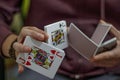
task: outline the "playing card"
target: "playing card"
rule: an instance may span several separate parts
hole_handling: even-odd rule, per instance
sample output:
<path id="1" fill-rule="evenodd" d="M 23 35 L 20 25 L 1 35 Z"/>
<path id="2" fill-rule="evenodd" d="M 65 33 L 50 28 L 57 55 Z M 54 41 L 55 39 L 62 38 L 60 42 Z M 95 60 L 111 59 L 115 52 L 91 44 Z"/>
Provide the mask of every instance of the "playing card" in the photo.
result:
<path id="1" fill-rule="evenodd" d="M 48 38 L 47 43 L 52 45 L 58 48 L 63 49 L 68 47 L 68 43 L 67 34 L 67 30 L 66 21 L 63 20 L 55 23 L 54 23 L 44 26 L 44 30 L 48 33 L 49 36 L 49 40 Z"/>
<path id="2" fill-rule="evenodd" d="M 91 38 L 97 45 L 101 45 L 102 44 L 104 39 L 107 35 L 112 25 L 110 24 L 105 23 L 102 21 L 100 21 L 96 29 Z"/>
<path id="3" fill-rule="evenodd" d="M 86 35 L 72 23 L 71 22 L 70 27 L 68 31 L 68 38 L 70 46 L 74 49 L 81 55 L 84 57 L 89 60 L 90 59 L 94 56 L 101 52 L 112 49 L 114 46 L 115 48 L 116 42 L 116 38 L 113 38 L 107 41 L 106 40 L 103 44 L 104 37 L 105 38 L 109 31 L 111 27 L 111 25 L 107 24 L 108 25 L 104 24 L 99 24 L 97 28 L 96 29 L 96 30 L 93 34 L 92 38 L 90 38 Z"/>
<path id="4" fill-rule="evenodd" d="M 79 29 L 72 23 L 71 22 L 70 27 L 68 31 L 68 35 L 69 45 L 74 49 L 80 54 L 86 58 L 87 59 L 91 58 L 92 57 L 94 53 L 97 48 L 97 44 L 90 39 Z"/>
<path id="5" fill-rule="evenodd" d="M 95 55 L 100 53 L 106 51 L 113 49 L 116 45 L 117 43 L 117 39 L 115 37 L 111 39 L 107 41 L 105 41 L 102 45 L 101 43 L 101 47 L 100 45 Z"/>
<path id="6" fill-rule="evenodd" d="M 45 43 L 43 42 L 37 41 L 28 36 L 27 36 L 24 42 L 24 45 L 26 45 L 30 47 L 32 48 L 30 49 L 32 49 L 30 53 L 22 53 L 18 55 L 16 62 L 17 62 L 25 66 L 26 67 L 27 67 L 43 75 L 52 79 L 53 79 L 63 59 L 65 55 L 64 51 L 53 46 Z M 24 54 L 24 57 L 20 55 L 23 54 Z"/>

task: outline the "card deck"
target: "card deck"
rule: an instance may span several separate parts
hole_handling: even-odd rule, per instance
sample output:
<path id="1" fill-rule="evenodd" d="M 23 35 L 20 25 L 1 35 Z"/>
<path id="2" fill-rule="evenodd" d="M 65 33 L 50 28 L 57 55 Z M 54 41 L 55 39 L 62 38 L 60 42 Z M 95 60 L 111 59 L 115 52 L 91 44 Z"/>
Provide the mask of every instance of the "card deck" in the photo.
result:
<path id="1" fill-rule="evenodd" d="M 89 60 L 91 58 L 96 55 L 100 52 L 107 50 L 109 50 L 115 46 L 116 42 L 116 38 L 112 38 L 112 39 L 107 41 L 103 43 L 103 41 L 105 37 L 108 33 L 111 27 L 112 26 L 108 24 L 104 24 L 100 23 L 96 29 L 96 30 L 93 34 L 92 38 L 90 38 L 87 36 L 79 29 L 72 23 L 71 22 L 70 27 L 68 31 L 68 38 L 70 46 L 74 49 L 81 55 L 87 59 Z"/>
<path id="2" fill-rule="evenodd" d="M 87 59 L 89 60 L 91 58 L 101 52 L 104 51 L 112 49 L 116 44 L 116 38 L 113 38 L 103 43 L 104 38 L 105 38 L 109 31 L 111 27 L 111 25 L 110 24 L 106 24 L 100 23 L 97 27 L 91 38 L 90 38 L 86 35 L 72 23 L 71 22 L 70 27 L 67 32 L 67 26 L 65 21 L 63 20 L 46 26 L 44 26 L 44 30 L 46 31 L 49 36 L 49 38 L 47 41 L 47 43 L 41 42 L 34 39 L 29 36 L 27 36 L 24 42 L 24 45 L 31 47 L 31 49 L 32 49 L 30 53 L 19 54 L 16 61 L 17 62 L 43 75 L 52 79 L 53 79 L 63 59 L 65 55 L 64 51 L 61 49 L 64 49 L 68 47 L 68 44 L 74 49 L 81 55 Z"/>
<path id="3" fill-rule="evenodd" d="M 116 46 L 117 42 L 116 44 L 117 39 L 115 38 L 113 38 L 107 41 L 102 44 L 101 45 L 98 49 L 95 55 L 105 51 L 107 51 L 112 49 Z"/>
<path id="4" fill-rule="evenodd" d="M 33 39 L 29 36 L 27 36 L 24 42 L 24 45 L 31 47 L 31 49 L 32 49 L 30 53 L 26 53 L 22 54 L 24 53 L 18 55 L 16 62 L 17 62 L 25 66 L 26 67 L 27 67 L 43 75 L 52 79 L 53 79 L 63 59 L 65 55 L 64 51 L 53 46 L 45 43 L 43 42 L 37 41 Z"/>
<path id="5" fill-rule="evenodd" d="M 68 43 L 67 34 L 67 30 L 66 21 L 63 20 L 55 23 L 54 23 L 44 26 L 44 30 L 48 33 L 49 36 L 49 40 L 48 38 L 47 43 L 52 45 L 58 48 L 63 49 L 68 47 Z"/>
<path id="6" fill-rule="evenodd" d="M 94 53 L 97 48 L 97 44 L 90 39 L 80 30 L 72 23 L 71 22 L 70 27 L 68 31 L 68 33 L 69 45 L 79 53 L 83 56 L 88 59 L 93 56 Z"/>
<path id="7" fill-rule="evenodd" d="M 102 21 L 100 21 L 96 29 L 91 38 L 91 40 L 95 42 L 97 45 L 101 45 L 103 42 L 103 41 L 107 35 L 112 25 L 110 24 L 105 23 Z"/>

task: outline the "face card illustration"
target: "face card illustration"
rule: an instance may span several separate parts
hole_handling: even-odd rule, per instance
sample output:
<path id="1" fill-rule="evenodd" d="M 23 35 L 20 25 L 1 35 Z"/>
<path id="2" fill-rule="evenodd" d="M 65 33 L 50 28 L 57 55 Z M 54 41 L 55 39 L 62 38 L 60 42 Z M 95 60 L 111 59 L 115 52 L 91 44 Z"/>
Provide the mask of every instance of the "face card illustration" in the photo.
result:
<path id="1" fill-rule="evenodd" d="M 44 30 L 48 33 L 49 37 L 48 42 L 47 40 L 48 44 L 50 44 L 58 48 L 63 49 L 67 47 L 68 47 L 67 33 L 67 29 L 66 22 L 64 21 L 60 21 L 46 26 L 44 26 Z"/>
<path id="2" fill-rule="evenodd" d="M 53 79 L 63 59 L 65 55 L 64 51 L 51 45 L 47 44 L 43 42 L 37 41 L 28 36 L 27 36 L 25 40 L 24 45 L 26 45 L 30 47 L 32 48 L 30 49 L 32 49 L 30 53 L 22 53 L 18 56 L 16 62 L 17 62 L 25 66 L 26 67 L 27 67 L 43 75 L 52 79 Z M 20 56 L 22 54 L 24 54 L 25 57 L 24 58 Z"/>
<path id="3" fill-rule="evenodd" d="M 61 44 L 65 42 L 65 38 L 64 33 L 62 29 L 61 29 L 51 32 L 52 41 L 52 45 L 56 46 Z"/>
<path id="4" fill-rule="evenodd" d="M 52 53 L 48 53 L 45 51 L 39 48 L 34 46 L 32 49 L 32 52 L 29 54 L 33 55 L 33 59 L 32 62 L 34 62 L 34 63 L 47 69 L 50 68 L 55 58 L 55 52 L 54 54 Z"/>

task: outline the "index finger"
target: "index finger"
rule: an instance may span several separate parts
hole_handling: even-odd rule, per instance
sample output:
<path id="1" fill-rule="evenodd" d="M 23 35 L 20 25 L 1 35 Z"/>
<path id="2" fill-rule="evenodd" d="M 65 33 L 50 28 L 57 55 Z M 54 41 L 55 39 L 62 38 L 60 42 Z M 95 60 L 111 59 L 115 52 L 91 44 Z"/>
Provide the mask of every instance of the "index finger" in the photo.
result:
<path id="1" fill-rule="evenodd" d="M 110 30 L 111 33 L 119 40 L 120 40 L 120 31 L 118 30 L 112 25 L 111 29 Z"/>

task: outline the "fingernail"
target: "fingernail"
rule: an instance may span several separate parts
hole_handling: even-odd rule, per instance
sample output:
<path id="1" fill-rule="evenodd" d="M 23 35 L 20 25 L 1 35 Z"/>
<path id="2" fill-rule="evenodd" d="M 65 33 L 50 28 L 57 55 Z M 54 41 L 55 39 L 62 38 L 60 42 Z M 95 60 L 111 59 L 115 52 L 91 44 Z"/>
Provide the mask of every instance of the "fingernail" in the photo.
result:
<path id="1" fill-rule="evenodd" d="M 25 49 L 27 51 L 31 51 L 31 48 L 26 46 Z"/>
<path id="2" fill-rule="evenodd" d="M 38 34 L 38 36 L 40 39 L 44 39 L 44 35 L 42 34 Z"/>
<path id="3" fill-rule="evenodd" d="M 24 70 L 25 69 L 21 66 L 19 66 L 18 69 L 18 73 L 22 73 Z"/>
<path id="4" fill-rule="evenodd" d="M 19 67 L 18 72 L 18 73 L 22 73 L 22 71 Z"/>

